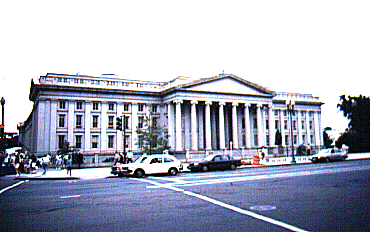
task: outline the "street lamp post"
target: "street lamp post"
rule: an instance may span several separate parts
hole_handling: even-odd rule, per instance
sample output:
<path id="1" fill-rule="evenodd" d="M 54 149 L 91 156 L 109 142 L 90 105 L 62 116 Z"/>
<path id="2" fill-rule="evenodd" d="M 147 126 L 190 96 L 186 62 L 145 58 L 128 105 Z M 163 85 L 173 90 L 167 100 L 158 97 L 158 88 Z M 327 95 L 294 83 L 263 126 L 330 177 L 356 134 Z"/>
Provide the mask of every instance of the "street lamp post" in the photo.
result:
<path id="1" fill-rule="evenodd" d="M 2 144 L 4 141 L 5 136 L 4 119 L 4 113 L 5 115 L 4 109 L 5 101 L 4 97 L 1 98 L 2 112 L 2 117 L 1 132 L 1 139 L 0 137 Z"/>
<path id="2" fill-rule="evenodd" d="M 292 114 L 294 110 L 294 101 L 292 100 L 290 100 L 286 102 L 287 108 L 288 114 L 289 112 L 290 122 L 290 135 L 291 139 L 292 155 L 292 159 L 291 163 L 293 164 L 297 163 L 296 162 L 294 154 L 294 146 L 293 129 L 293 125 Z"/>

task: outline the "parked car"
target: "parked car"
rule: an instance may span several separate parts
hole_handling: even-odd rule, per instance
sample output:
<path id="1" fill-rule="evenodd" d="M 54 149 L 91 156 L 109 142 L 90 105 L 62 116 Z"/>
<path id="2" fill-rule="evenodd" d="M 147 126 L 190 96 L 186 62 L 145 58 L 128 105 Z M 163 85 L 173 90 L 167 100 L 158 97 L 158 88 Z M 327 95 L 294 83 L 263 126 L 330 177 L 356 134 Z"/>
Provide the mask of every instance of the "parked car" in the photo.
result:
<path id="1" fill-rule="evenodd" d="M 134 176 L 139 178 L 149 174 L 154 174 L 167 173 L 172 176 L 178 175 L 176 174 L 183 169 L 182 163 L 175 157 L 167 154 L 157 154 L 153 155 L 144 155 L 138 158 L 135 162 L 127 164 L 117 164 L 112 167 L 111 173 L 115 175 L 122 176 L 128 175 L 129 176 Z"/>
<path id="2" fill-rule="evenodd" d="M 347 151 L 333 148 L 328 148 L 330 149 L 324 149 L 322 150 L 317 154 L 310 156 L 309 159 L 310 160 L 314 163 L 317 162 L 327 162 L 339 160 L 343 161 L 344 160 L 347 158 L 348 158 Z"/>
<path id="3" fill-rule="evenodd" d="M 237 167 L 242 165 L 241 160 L 233 159 L 228 155 L 210 155 L 206 157 L 205 156 L 204 160 L 198 163 L 190 163 L 188 167 L 189 170 L 194 171 L 203 171 L 205 172 L 211 170 L 227 170 L 225 169 L 235 170 Z"/>

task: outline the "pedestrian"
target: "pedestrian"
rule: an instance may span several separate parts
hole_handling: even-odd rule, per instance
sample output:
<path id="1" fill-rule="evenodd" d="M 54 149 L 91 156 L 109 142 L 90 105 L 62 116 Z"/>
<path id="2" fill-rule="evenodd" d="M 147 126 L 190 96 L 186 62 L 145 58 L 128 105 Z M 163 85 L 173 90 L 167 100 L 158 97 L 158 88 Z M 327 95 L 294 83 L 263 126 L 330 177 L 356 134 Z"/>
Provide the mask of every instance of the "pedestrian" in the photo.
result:
<path id="1" fill-rule="evenodd" d="M 120 158 L 120 153 L 116 152 L 114 159 L 114 165 L 118 164 L 116 163 L 119 162 Z"/>
<path id="2" fill-rule="evenodd" d="M 128 162 L 126 163 L 132 163 L 133 161 L 133 153 L 130 149 L 127 153 L 127 160 Z"/>
<path id="3" fill-rule="evenodd" d="M 45 175 L 48 167 L 50 163 L 50 159 L 49 159 L 48 155 L 45 154 L 43 158 L 42 159 L 42 166 L 43 170 L 44 170 L 42 175 Z"/>
<path id="4" fill-rule="evenodd" d="M 22 158 L 20 150 L 18 150 L 15 156 L 14 162 L 14 166 L 16 174 L 20 175 L 21 169 Z"/>
<path id="5" fill-rule="evenodd" d="M 71 177 L 72 163 L 72 162 L 69 156 L 68 157 L 66 160 L 66 164 L 67 174 L 68 176 L 68 172 L 69 173 Z"/>
<path id="6" fill-rule="evenodd" d="M 5 152 L 3 153 L 4 152 L 0 152 L 0 177 L 2 174 L 2 167 L 5 157 Z"/>

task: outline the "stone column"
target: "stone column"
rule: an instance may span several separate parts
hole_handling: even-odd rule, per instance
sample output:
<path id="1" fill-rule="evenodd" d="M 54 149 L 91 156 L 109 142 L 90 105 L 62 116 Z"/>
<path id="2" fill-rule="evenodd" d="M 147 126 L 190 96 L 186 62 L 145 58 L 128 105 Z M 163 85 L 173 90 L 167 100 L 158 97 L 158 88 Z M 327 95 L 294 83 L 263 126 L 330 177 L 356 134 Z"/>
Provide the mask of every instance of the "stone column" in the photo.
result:
<path id="1" fill-rule="evenodd" d="M 100 131 L 101 129 L 100 142 L 101 140 L 100 146 L 102 151 L 106 151 L 108 150 L 107 137 L 107 127 L 108 125 L 107 120 L 108 102 L 103 102 L 101 103 L 101 107 L 100 122 Z"/>
<path id="2" fill-rule="evenodd" d="M 320 138 L 320 127 L 319 116 L 319 112 L 314 112 L 314 121 L 315 137 L 315 144 L 316 146 L 320 146 L 321 145 Z"/>
<path id="3" fill-rule="evenodd" d="M 282 138 L 282 146 L 285 146 L 286 145 L 285 136 L 285 123 L 284 110 L 280 110 L 280 130 Z"/>
<path id="4" fill-rule="evenodd" d="M 244 111 L 245 109 L 244 115 L 245 113 L 245 130 L 246 144 L 246 148 L 251 148 L 251 140 L 250 123 L 250 118 L 249 109 L 250 105 L 249 103 L 245 103 L 245 107 Z"/>
<path id="5" fill-rule="evenodd" d="M 169 146 L 172 148 L 170 149 L 175 149 L 175 138 L 174 123 L 175 119 L 174 114 L 174 107 L 172 103 L 170 102 L 167 103 L 168 109 L 167 108 L 168 114 L 168 128 L 169 142 Z"/>
<path id="6" fill-rule="evenodd" d="M 57 137 L 56 131 L 57 125 L 57 107 L 58 101 L 56 100 L 51 100 L 50 115 L 51 120 L 50 121 L 50 135 L 49 133 L 50 144 L 49 151 L 56 151 L 58 150 Z M 86 149 L 85 146 L 84 149 Z"/>
<path id="7" fill-rule="evenodd" d="M 74 126 L 75 108 L 75 101 L 68 101 L 68 111 L 67 128 L 68 128 L 67 141 L 68 141 L 70 146 L 74 146 L 74 136 L 73 138 L 74 133 L 73 133 L 75 124 Z"/>
<path id="8" fill-rule="evenodd" d="M 221 150 L 226 149 L 225 140 L 225 130 L 224 107 L 227 104 L 224 102 L 219 102 L 219 128 L 220 144 L 220 148 Z"/>
<path id="9" fill-rule="evenodd" d="M 300 145 L 305 141 L 302 141 L 302 123 L 301 112 L 302 112 L 301 110 L 297 110 L 298 117 L 297 121 L 298 119 L 297 125 L 298 129 L 297 127 L 298 133 L 298 145 Z"/>
<path id="10" fill-rule="evenodd" d="M 85 127 L 85 151 L 91 151 L 91 126 L 92 128 L 91 121 L 91 101 L 86 101 L 85 104 L 85 121 L 84 119 L 85 124 L 84 129 Z"/>
<path id="11" fill-rule="evenodd" d="M 307 140 L 307 144 L 312 144 L 313 142 L 312 140 L 311 142 L 310 131 L 310 115 L 309 117 L 310 112 L 308 109 L 306 112 L 306 126 Z"/>
<path id="12" fill-rule="evenodd" d="M 194 151 L 198 150 L 198 141 L 197 124 L 197 118 L 196 105 L 198 102 L 194 100 L 192 101 L 191 102 L 191 150 L 195 150 Z"/>
<path id="13" fill-rule="evenodd" d="M 238 136 L 238 127 L 237 112 L 237 108 L 238 104 L 237 102 L 233 102 L 232 105 L 232 118 L 233 136 L 233 147 L 234 149 L 238 149 L 239 145 Z"/>
<path id="14" fill-rule="evenodd" d="M 205 148 L 206 150 L 210 150 L 212 149 L 211 144 L 211 124 L 210 109 L 210 105 L 213 103 L 208 101 L 206 102 L 205 103 L 205 121 L 206 139 L 206 144 Z"/>
<path id="15" fill-rule="evenodd" d="M 181 151 L 183 150 L 182 145 L 182 127 L 181 122 L 182 120 L 181 115 L 182 117 L 181 110 L 181 104 L 184 102 L 181 100 L 177 100 L 176 102 L 175 100 L 176 108 L 176 143 L 176 151 Z"/>
<path id="16" fill-rule="evenodd" d="M 274 123 L 275 119 L 273 112 L 273 108 L 272 105 L 270 105 L 268 106 L 269 110 L 269 114 L 268 112 L 269 118 L 268 117 L 269 129 L 269 145 L 270 147 L 274 147 L 275 145 L 275 127 Z"/>
<path id="17" fill-rule="evenodd" d="M 263 146 L 263 135 L 264 137 L 263 132 L 262 115 L 262 111 L 263 105 L 261 104 L 257 104 L 257 123 L 258 145 L 259 147 Z"/>

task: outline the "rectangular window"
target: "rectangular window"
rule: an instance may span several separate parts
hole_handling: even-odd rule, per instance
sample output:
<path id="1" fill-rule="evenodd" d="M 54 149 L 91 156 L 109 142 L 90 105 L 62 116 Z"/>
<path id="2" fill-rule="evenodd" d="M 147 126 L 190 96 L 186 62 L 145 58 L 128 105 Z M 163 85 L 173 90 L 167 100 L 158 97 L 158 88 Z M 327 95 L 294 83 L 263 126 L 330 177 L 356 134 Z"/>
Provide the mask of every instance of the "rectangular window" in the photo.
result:
<path id="1" fill-rule="evenodd" d="M 83 103 L 82 101 L 77 101 L 76 104 L 76 109 L 78 110 L 82 110 L 83 108 L 82 109 Z"/>
<path id="2" fill-rule="evenodd" d="M 142 149 L 144 144 L 143 140 L 143 136 L 138 136 L 138 148 L 141 149 Z"/>
<path id="3" fill-rule="evenodd" d="M 301 111 L 301 116 L 304 117 L 305 115 L 305 111 Z"/>
<path id="4" fill-rule="evenodd" d="M 64 128 L 65 126 L 65 116 L 67 115 L 59 115 L 59 126 L 60 128 Z"/>
<path id="5" fill-rule="evenodd" d="M 99 136 L 97 135 L 93 135 L 92 138 L 92 148 L 98 148 L 98 142 Z"/>
<path id="6" fill-rule="evenodd" d="M 63 148 L 63 146 L 65 139 L 65 135 L 58 135 L 58 147 L 59 149 Z"/>
<path id="7" fill-rule="evenodd" d="M 130 104 L 126 103 L 122 106 L 124 106 L 124 111 L 127 112 L 129 111 L 129 105 Z"/>
<path id="8" fill-rule="evenodd" d="M 303 131 L 305 128 L 305 121 L 303 119 L 301 122 L 301 127 Z"/>
<path id="9" fill-rule="evenodd" d="M 114 103 L 108 103 L 108 110 L 110 111 L 114 111 Z"/>
<path id="10" fill-rule="evenodd" d="M 284 116 L 287 116 L 287 112 L 288 111 L 284 110 Z"/>
<path id="11" fill-rule="evenodd" d="M 152 112 L 155 113 L 156 113 L 158 109 L 158 105 L 157 104 L 153 104 L 152 107 Z"/>
<path id="12" fill-rule="evenodd" d="M 114 148 L 114 135 L 108 135 L 108 148 Z"/>
<path id="13" fill-rule="evenodd" d="M 293 120 L 293 130 L 297 130 L 297 124 L 296 120 Z"/>
<path id="14" fill-rule="evenodd" d="M 288 128 L 288 121 L 286 120 L 284 120 L 284 129 L 287 130 Z"/>
<path id="15" fill-rule="evenodd" d="M 256 134 L 254 134 L 254 146 L 258 146 L 258 135 Z"/>
<path id="16" fill-rule="evenodd" d="M 93 110 L 99 110 L 99 102 L 93 102 Z"/>
<path id="17" fill-rule="evenodd" d="M 129 140 L 130 136 L 128 135 L 126 135 L 125 138 L 125 144 L 126 146 L 124 147 L 129 148 L 129 144 L 130 138 Z"/>
<path id="18" fill-rule="evenodd" d="M 123 125 L 125 129 L 129 129 L 129 116 L 125 116 L 123 121 Z"/>
<path id="19" fill-rule="evenodd" d="M 139 116 L 138 119 L 138 128 L 141 129 L 143 128 L 144 118 L 143 116 Z"/>
<path id="20" fill-rule="evenodd" d="M 275 116 L 279 116 L 279 110 L 274 110 L 274 114 Z"/>
<path id="21" fill-rule="evenodd" d="M 309 121 L 309 126 L 311 131 L 313 128 L 313 121 Z"/>
<path id="22" fill-rule="evenodd" d="M 266 135 L 266 145 L 269 146 L 270 146 L 270 140 L 269 137 L 270 139 L 269 135 Z"/>
<path id="23" fill-rule="evenodd" d="M 275 120 L 275 129 L 278 130 L 279 128 L 279 120 Z"/>
<path id="24" fill-rule="evenodd" d="M 285 145 L 289 145 L 289 136 L 287 135 L 285 135 Z"/>
<path id="25" fill-rule="evenodd" d="M 269 121 L 267 120 L 265 121 L 266 129 L 267 131 L 269 128 Z"/>
<path id="26" fill-rule="evenodd" d="M 108 127 L 109 129 L 113 129 L 114 123 L 114 116 L 108 116 Z"/>
<path id="27" fill-rule="evenodd" d="M 138 104 L 138 111 L 140 112 L 144 112 L 144 104 Z"/>
<path id="28" fill-rule="evenodd" d="M 152 125 L 153 127 L 157 127 L 158 125 L 158 119 L 160 118 L 156 117 L 153 117 L 152 120 Z"/>
<path id="29" fill-rule="evenodd" d="M 76 135 L 75 138 L 75 147 L 78 148 L 82 148 L 82 135 Z"/>
<path id="30" fill-rule="evenodd" d="M 306 143 L 306 136 L 304 135 L 302 135 L 302 139 L 303 143 Z"/>
<path id="31" fill-rule="evenodd" d="M 93 123 L 92 127 L 94 128 L 98 128 L 98 124 L 99 116 L 97 115 L 93 115 Z"/>
<path id="32" fill-rule="evenodd" d="M 255 118 L 253 118 L 253 128 L 256 129 L 257 129 L 257 119 Z"/>
<path id="33" fill-rule="evenodd" d="M 296 146 L 298 142 L 297 139 L 297 135 L 294 135 L 293 138 L 294 143 Z"/>
<path id="34" fill-rule="evenodd" d="M 61 100 L 60 102 L 59 100 L 59 109 L 66 109 L 66 101 Z"/>
<path id="35" fill-rule="evenodd" d="M 76 115 L 76 128 L 82 128 L 82 115 Z"/>
<path id="36" fill-rule="evenodd" d="M 243 116 L 242 121 L 242 129 L 245 129 L 245 118 Z"/>
<path id="37" fill-rule="evenodd" d="M 313 143 L 314 139 L 314 136 L 312 135 L 310 135 L 310 143 L 309 141 L 310 144 Z"/>

